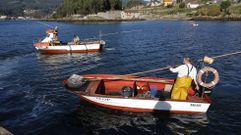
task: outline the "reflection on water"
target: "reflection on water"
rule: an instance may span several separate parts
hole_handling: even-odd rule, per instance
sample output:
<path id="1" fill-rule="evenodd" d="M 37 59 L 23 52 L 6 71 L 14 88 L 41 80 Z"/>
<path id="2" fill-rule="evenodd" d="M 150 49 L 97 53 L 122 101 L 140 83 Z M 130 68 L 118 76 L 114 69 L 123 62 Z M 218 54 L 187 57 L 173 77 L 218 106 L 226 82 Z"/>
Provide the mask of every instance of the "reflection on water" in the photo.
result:
<path id="1" fill-rule="evenodd" d="M 37 58 L 38 59 L 45 62 L 49 64 L 56 65 L 62 64 L 70 61 L 75 62 L 87 63 L 90 62 L 97 62 L 102 59 L 101 58 L 100 55 L 102 54 L 98 52 L 94 53 L 71 53 L 63 54 L 51 55 L 47 55 L 38 53 L 36 54 Z"/>
<path id="2" fill-rule="evenodd" d="M 80 54 L 75 53 L 71 54 L 67 54 L 51 55 L 36 54 L 37 56 L 37 61 L 40 67 L 41 68 L 46 72 L 50 73 L 51 77 L 50 75 L 51 78 L 56 76 L 57 77 L 61 74 L 63 74 L 65 76 L 70 76 L 70 75 L 75 73 L 77 74 L 92 70 L 93 69 L 95 69 L 103 64 L 101 61 L 101 53 L 86 53 Z M 64 70 L 63 72 L 63 69 L 70 69 L 68 70 Z"/>
<path id="3" fill-rule="evenodd" d="M 170 123 L 170 126 L 169 126 L 171 129 L 176 131 L 176 133 L 181 134 L 185 134 L 200 133 L 201 130 L 208 126 L 209 122 L 208 118 L 206 114 L 201 114 L 203 115 L 177 115 L 173 116 L 173 120 L 174 118 L 176 122 L 174 123 Z"/>
<path id="4" fill-rule="evenodd" d="M 158 112 L 154 113 L 139 113 L 127 112 L 109 109 L 104 108 L 96 106 L 85 101 L 81 101 L 80 107 L 66 119 L 71 126 L 77 127 L 85 129 L 88 133 L 99 134 L 158 134 L 189 134 L 196 133 L 207 126 L 209 122 L 207 117 L 205 114 L 199 115 L 189 115 L 179 114 L 162 113 Z"/>

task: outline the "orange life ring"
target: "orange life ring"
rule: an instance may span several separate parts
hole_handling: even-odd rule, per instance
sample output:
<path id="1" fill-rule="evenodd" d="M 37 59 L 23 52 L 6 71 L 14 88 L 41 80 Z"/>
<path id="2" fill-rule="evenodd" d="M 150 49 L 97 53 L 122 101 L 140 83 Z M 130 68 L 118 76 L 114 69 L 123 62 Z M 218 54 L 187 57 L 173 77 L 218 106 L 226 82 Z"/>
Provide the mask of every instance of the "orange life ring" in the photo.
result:
<path id="1" fill-rule="evenodd" d="M 211 67 L 205 67 L 200 70 L 199 71 L 197 75 L 197 81 L 199 84 L 200 85 L 207 88 L 210 88 L 214 86 L 218 83 L 219 79 L 219 75 L 216 69 L 215 69 Z M 202 77 L 204 73 L 208 73 L 206 72 L 212 72 L 214 75 L 214 80 L 208 83 L 204 82 L 203 83 Z"/>

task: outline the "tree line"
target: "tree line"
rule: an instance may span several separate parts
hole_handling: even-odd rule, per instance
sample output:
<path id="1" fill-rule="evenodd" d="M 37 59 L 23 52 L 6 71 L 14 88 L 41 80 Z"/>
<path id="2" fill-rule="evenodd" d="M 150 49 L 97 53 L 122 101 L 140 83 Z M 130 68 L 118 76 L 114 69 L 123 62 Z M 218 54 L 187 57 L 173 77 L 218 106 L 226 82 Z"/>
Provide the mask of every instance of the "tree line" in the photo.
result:
<path id="1" fill-rule="evenodd" d="M 79 14 L 84 15 L 91 14 L 95 13 L 108 11 L 113 10 L 121 10 L 125 7 L 129 7 L 138 5 L 143 3 L 143 0 L 64 0 L 63 4 L 59 7 L 57 8 L 56 13 L 52 16 L 55 18 L 57 18 L 69 16 L 75 14 Z"/>
<path id="2" fill-rule="evenodd" d="M 64 2 L 61 6 L 57 8 L 56 13 L 54 17 L 62 17 L 69 16 L 73 14 L 79 14 L 84 15 L 101 12 L 112 10 L 121 10 L 122 6 L 121 0 L 64 0 Z"/>

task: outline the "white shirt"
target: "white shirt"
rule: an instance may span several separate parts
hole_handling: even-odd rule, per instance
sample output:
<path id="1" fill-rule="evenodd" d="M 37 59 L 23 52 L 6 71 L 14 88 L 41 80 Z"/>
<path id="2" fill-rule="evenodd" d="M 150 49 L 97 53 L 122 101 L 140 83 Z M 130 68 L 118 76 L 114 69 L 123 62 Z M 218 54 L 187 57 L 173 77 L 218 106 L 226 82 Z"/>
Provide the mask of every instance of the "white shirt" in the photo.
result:
<path id="1" fill-rule="evenodd" d="M 170 68 L 170 71 L 174 73 L 178 73 L 177 77 L 178 76 L 179 77 L 183 77 L 188 75 L 188 66 L 189 68 L 189 76 L 196 82 L 197 71 L 195 67 L 193 65 L 189 64 L 185 64 L 181 65 L 175 68 Z"/>
<path id="2" fill-rule="evenodd" d="M 45 38 L 45 39 L 40 42 L 49 42 L 53 41 L 53 33 L 49 33 Z"/>

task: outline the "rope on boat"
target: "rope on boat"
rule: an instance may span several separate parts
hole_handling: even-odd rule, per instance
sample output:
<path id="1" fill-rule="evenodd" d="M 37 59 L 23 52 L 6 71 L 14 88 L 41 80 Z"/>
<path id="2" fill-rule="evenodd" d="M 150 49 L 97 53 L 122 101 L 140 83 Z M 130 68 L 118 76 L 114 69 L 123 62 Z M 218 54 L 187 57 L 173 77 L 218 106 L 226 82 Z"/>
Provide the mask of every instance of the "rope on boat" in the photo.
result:
<path id="1" fill-rule="evenodd" d="M 130 75 L 136 75 L 148 73 L 159 71 L 164 70 L 170 69 L 169 68 L 178 66 L 181 64 L 173 66 L 168 66 L 160 68 L 149 70 L 137 72 L 128 74 L 124 74 L 127 75 L 129 76 Z M 239 54 L 241 54 L 241 51 L 236 52 L 230 53 L 214 56 L 210 58 L 214 58 L 213 59 L 229 56 Z M 203 60 L 203 59 L 199 59 L 198 62 L 204 61 Z"/>

